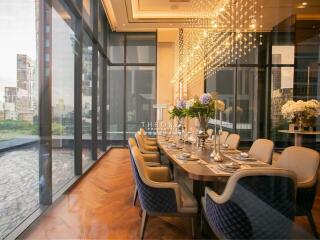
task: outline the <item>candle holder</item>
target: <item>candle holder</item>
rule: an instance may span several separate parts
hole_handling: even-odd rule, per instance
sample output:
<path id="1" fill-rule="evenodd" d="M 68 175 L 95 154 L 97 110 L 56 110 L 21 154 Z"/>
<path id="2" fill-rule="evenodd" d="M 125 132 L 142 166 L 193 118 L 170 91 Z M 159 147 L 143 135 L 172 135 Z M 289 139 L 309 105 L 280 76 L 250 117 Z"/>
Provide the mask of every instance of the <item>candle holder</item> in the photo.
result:
<path id="1" fill-rule="evenodd" d="M 214 161 L 218 162 L 222 162 L 223 161 L 223 157 L 221 156 L 220 149 L 220 136 L 222 132 L 221 129 L 218 134 L 218 150 L 214 157 Z"/>

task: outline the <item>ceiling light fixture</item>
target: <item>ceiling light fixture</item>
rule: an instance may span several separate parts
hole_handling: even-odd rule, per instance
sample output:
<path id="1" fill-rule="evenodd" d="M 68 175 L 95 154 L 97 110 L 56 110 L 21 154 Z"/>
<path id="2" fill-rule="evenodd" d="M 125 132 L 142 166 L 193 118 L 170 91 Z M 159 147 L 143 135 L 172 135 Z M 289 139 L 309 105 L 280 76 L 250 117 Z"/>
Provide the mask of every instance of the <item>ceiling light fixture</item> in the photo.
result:
<path id="1" fill-rule="evenodd" d="M 262 0 L 218 0 L 212 1 L 204 0 L 190 1 L 192 11 L 185 13 L 193 16 L 179 31 L 179 37 L 176 43 L 176 48 L 178 59 L 178 66 L 174 75 L 172 82 L 178 84 L 176 89 L 185 88 L 182 86 L 187 86 L 191 87 L 196 84 L 199 79 L 204 79 L 203 75 L 210 76 L 229 64 L 234 63 L 237 59 L 242 58 L 258 46 L 263 44 L 262 39 L 263 35 L 257 32 L 262 32 L 263 27 L 262 23 L 263 17 L 262 12 L 263 8 L 262 4 Z"/>

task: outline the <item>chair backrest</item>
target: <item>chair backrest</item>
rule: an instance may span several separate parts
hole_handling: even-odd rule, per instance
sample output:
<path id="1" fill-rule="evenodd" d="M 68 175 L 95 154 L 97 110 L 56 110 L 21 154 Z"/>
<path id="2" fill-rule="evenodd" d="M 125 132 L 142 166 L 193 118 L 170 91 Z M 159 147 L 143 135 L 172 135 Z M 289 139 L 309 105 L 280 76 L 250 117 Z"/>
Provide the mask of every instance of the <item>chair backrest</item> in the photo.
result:
<path id="1" fill-rule="evenodd" d="M 264 239 L 289 237 L 291 233 L 291 229 L 295 213 L 296 177 L 294 173 L 287 170 L 271 168 L 251 168 L 253 169 L 240 170 L 231 176 L 226 186 L 224 193 L 220 197 L 224 202 L 217 203 L 208 193 L 206 196 L 206 212 L 209 224 L 215 232 L 227 239 Z"/>
<path id="2" fill-rule="evenodd" d="M 145 130 L 144 128 L 140 128 L 139 131 L 140 134 L 142 135 L 146 135 Z"/>
<path id="3" fill-rule="evenodd" d="M 141 133 L 137 132 L 135 133 L 135 137 L 137 145 L 141 152 L 145 152 L 146 151 L 145 146 L 145 144 L 142 136 Z"/>
<path id="4" fill-rule="evenodd" d="M 308 148 L 297 146 L 292 146 L 285 149 L 282 153 L 279 159 L 275 164 L 276 167 L 287 169 L 292 171 L 296 173 L 297 177 L 298 184 L 299 186 L 310 187 L 316 184 L 318 176 L 319 160 L 319 153 L 316 151 Z"/>
<path id="5" fill-rule="evenodd" d="M 207 128 L 207 133 L 209 136 L 210 137 L 211 137 L 213 133 L 213 129 L 209 128 L 208 130 Z"/>
<path id="6" fill-rule="evenodd" d="M 266 163 L 271 164 L 272 160 L 274 144 L 271 140 L 265 139 L 259 139 L 255 140 L 251 147 L 249 151 L 249 156 L 257 159 Z"/>
<path id="7" fill-rule="evenodd" d="M 229 146 L 229 148 L 233 149 L 237 149 L 240 141 L 240 135 L 236 134 L 230 134 L 227 138 L 225 142 L 225 144 L 228 144 Z"/>
<path id="8" fill-rule="evenodd" d="M 220 137 L 220 144 L 224 144 L 229 134 L 229 132 L 227 131 L 222 131 Z"/>
<path id="9" fill-rule="evenodd" d="M 129 150 L 132 150 L 133 147 L 137 147 L 138 149 L 138 146 L 135 139 L 133 138 L 129 138 L 128 141 Z"/>
<path id="10" fill-rule="evenodd" d="M 130 149 L 131 163 L 132 167 L 137 188 L 140 202 L 143 209 L 150 213 L 173 213 L 177 212 L 178 207 L 177 202 L 176 195 L 174 190 L 169 188 L 161 188 L 159 183 L 154 183 L 149 177 L 147 168 L 144 163 L 144 159 L 139 150 L 135 145 Z M 155 187 L 159 184 L 159 188 Z"/>

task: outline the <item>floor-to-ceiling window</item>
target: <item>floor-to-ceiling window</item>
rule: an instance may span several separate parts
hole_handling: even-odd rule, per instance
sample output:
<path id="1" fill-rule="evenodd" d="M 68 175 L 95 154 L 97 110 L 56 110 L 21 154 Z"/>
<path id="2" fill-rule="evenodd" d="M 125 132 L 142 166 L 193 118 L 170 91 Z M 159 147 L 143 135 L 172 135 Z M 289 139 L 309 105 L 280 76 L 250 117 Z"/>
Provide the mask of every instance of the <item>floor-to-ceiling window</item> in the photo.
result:
<path id="1" fill-rule="evenodd" d="M 107 129 L 108 133 L 107 136 L 107 140 L 115 144 L 120 140 L 124 140 L 124 121 L 125 123 L 124 116 L 125 116 L 124 109 L 124 68 L 123 66 L 108 66 L 108 90 L 107 95 L 108 99 L 107 106 L 108 125 Z"/>
<path id="2" fill-rule="evenodd" d="M 74 71 L 75 57 L 74 44 L 78 40 L 75 35 L 75 18 L 68 8 L 62 5 L 59 1 L 55 1 L 52 10 L 52 167 L 53 193 L 55 193 L 71 179 L 74 175 Z"/>
<path id="3" fill-rule="evenodd" d="M 256 103 L 257 101 L 257 86 L 259 77 L 258 70 L 259 72 L 258 61 L 258 50 L 252 49 L 247 55 L 241 58 L 234 63 L 227 66 L 218 71 L 214 74 L 207 76 L 206 81 L 206 92 L 216 92 L 219 94 L 219 98 L 224 101 L 226 106 L 225 110 L 222 114 L 222 124 L 224 129 L 231 132 L 237 132 L 243 141 L 251 141 L 255 138 L 257 129 L 257 123 L 256 121 L 258 112 Z M 209 121 L 213 124 L 215 123 L 215 119 Z"/>
<path id="4" fill-rule="evenodd" d="M 155 97 L 156 85 L 156 74 L 155 67 L 149 66 L 128 66 L 126 69 L 126 115 L 127 113 L 126 120 L 127 120 L 126 127 L 126 137 L 132 137 L 136 131 L 143 126 L 148 126 L 149 123 L 155 122 L 154 105 L 156 101 Z"/>
<path id="5" fill-rule="evenodd" d="M 38 131 L 39 127 L 38 94 L 38 61 L 37 52 L 38 46 L 37 23 L 39 15 L 37 11 L 38 5 L 38 1 L 32 0 L 21 1 L 17 0 L 0 1 L 0 64 L 1 68 L 0 75 L 0 240 L 5 237 L 39 207 L 39 156 Z"/>
<path id="6" fill-rule="evenodd" d="M 82 145 L 83 149 L 82 150 L 82 161 L 83 169 L 85 169 L 88 165 L 92 159 L 92 99 L 92 88 L 93 74 L 92 70 L 93 50 L 93 45 L 92 41 L 89 36 L 85 31 L 83 37 L 82 60 Z"/>
<path id="7" fill-rule="evenodd" d="M 92 146 L 98 146 L 99 157 L 105 152 L 103 128 L 106 117 L 103 105 L 106 101 L 106 93 L 103 88 L 107 81 L 105 59 L 107 55 L 105 37 L 108 23 L 101 3 L 97 1 L 75 0 L 71 1 L 59 0 L 53 1 L 45 0 L 41 1 L 29 0 L 5 0 L 0 2 L 0 63 L 2 67 L 0 74 L 0 239 L 6 238 L 15 239 L 27 225 L 47 208 L 66 190 L 76 181 L 75 176 L 80 176 L 92 162 L 93 152 Z M 96 101 L 92 94 L 93 80 L 95 81 Z M 96 49 L 100 52 L 95 62 L 93 56 Z M 21 224 L 27 219 L 26 224 Z"/>
<path id="8" fill-rule="evenodd" d="M 103 114 L 103 85 L 103 80 L 104 75 L 103 68 L 104 58 L 100 52 L 98 54 L 98 67 L 97 71 L 98 75 L 97 80 L 97 151 L 98 157 L 104 152 L 103 139 L 102 133 L 103 129 L 103 119 L 104 121 Z"/>
<path id="9" fill-rule="evenodd" d="M 107 110 L 108 119 L 107 128 L 107 141 L 113 144 L 123 144 L 126 139 L 131 136 L 143 126 L 152 125 L 156 119 L 156 109 L 153 107 L 156 102 L 156 33 L 110 33 L 108 44 L 108 59 Z"/>

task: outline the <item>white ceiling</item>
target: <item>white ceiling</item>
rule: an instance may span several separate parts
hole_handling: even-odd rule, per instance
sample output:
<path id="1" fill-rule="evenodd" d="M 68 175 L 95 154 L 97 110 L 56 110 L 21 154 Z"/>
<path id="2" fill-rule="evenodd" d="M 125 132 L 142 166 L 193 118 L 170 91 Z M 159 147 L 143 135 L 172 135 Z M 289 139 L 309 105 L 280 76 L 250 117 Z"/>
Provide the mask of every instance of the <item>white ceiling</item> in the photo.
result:
<path id="1" fill-rule="evenodd" d="M 113 30 L 118 31 L 155 31 L 159 28 L 178 28 L 192 16 L 189 14 L 195 14 L 195 10 L 190 8 L 194 8 L 192 1 L 200 1 L 198 0 L 101 0 L 104 4 L 105 9 Z M 303 1 L 299 0 L 261 0 L 264 7 L 263 10 L 263 21 L 264 31 L 270 31 L 272 27 L 286 18 L 294 14 L 300 14 L 303 18 L 312 19 L 320 19 L 320 0 L 305 0 L 309 4 L 304 8 L 298 8 Z M 217 4 L 222 0 L 209 0 Z"/>

